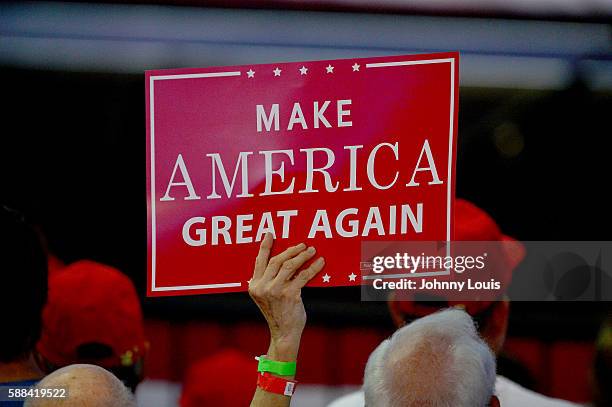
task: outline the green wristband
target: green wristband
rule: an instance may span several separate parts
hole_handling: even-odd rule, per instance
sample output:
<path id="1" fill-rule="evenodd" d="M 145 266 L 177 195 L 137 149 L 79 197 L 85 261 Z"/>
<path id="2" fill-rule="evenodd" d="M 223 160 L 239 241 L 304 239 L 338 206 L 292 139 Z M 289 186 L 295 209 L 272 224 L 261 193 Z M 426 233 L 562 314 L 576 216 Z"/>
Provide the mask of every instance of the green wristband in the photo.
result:
<path id="1" fill-rule="evenodd" d="M 283 362 L 271 360 L 266 358 L 266 355 L 263 355 L 258 358 L 259 361 L 258 366 L 258 372 L 269 372 L 269 373 L 281 376 L 294 376 L 296 372 L 296 362 Z"/>

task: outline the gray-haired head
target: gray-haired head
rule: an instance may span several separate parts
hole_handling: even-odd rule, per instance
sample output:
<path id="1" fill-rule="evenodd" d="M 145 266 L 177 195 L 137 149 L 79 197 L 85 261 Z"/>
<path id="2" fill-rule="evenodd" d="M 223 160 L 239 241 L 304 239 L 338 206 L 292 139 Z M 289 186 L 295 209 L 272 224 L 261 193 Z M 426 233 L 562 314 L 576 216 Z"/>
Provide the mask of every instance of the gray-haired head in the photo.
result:
<path id="1" fill-rule="evenodd" d="M 91 407 L 136 407 L 136 403 L 132 394 L 117 377 L 105 369 L 98 366 L 85 364 L 74 364 L 59 369 L 48 375 L 35 386 L 40 389 L 47 388 L 65 388 L 67 392 L 67 398 L 48 398 L 28 399 L 23 407 L 80 407 L 84 406 Z"/>
<path id="2" fill-rule="evenodd" d="M 496 376 L 495 358 L 488 346 L 478 335 L 472 320 L 468 314 L 458 309 L 447 309 L 419 319 L 395 332 L 390 339 L 383 341 L 371 355 L 366 366 L 364 380 L 366 407 L 412 407 L 416 406 L 457 407 L 483 407 L 488 405 L 493 395 Z"/>

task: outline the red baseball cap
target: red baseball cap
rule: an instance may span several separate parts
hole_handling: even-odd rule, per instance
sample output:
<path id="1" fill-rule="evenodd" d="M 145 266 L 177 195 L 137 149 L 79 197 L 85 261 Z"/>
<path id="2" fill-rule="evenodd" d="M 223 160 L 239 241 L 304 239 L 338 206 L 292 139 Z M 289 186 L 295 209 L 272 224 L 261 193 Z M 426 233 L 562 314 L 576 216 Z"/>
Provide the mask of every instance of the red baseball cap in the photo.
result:
<path id="1" fill-rule="evenodd" d="M 144 355 L 147 345 L 144 338 L 143 319 L 139 299 L 131 280 L 115 268 L 92 261 L 83 260 L 74 263 L 50 275 L 48 301 L 43 312 L 43 331 L 37 346 L 39 353 L 50 363 L 56 366 L 62 366 L 82 362 L 94 363 L 106 368 L 132 365 Z M 79 351 L 83 345 L 98 344 L 108 346 L 112 351 L 112 355 L 105 355 L 92 361 L 84 360 Z"/>
<path id="2" fill-rule="evenodd" d="M 180 407 L 199 407 L 204 406 L 227 407 L 240 407 L 249 405 L 255 391 L 257 379 L 257 361 L 236 350 L 225 349 L 193 364 L 188 370 L 184 382 L 180 402 Z"/>
<path id="3" fill-rule="evenodd" d="M 503 234 L 496 222 L 489 214 L 469 201 L 462 199 L 456 199 L 454 209 L 454 241 L 499 241 L 504 243 L 499 246 L 501 252 L 494 272 L 498 280 L 508 284 L 511 280 L 513 271 L 523 259 L 526 253 L 524 245 L 513 238 Z M 418 317 L 428 315 L 436 310 L 435 307 L 424 302 L 416 302 L 411 298 L 412 292 L 402 291 L 395 291 L 393 300 L 398 302 L 398 310 L 404 313 Z M 448 301 L 447 306 L 459 306 L 466 310 L 470 315 L 476 315 L 489 308 L 493 301 Z"/>

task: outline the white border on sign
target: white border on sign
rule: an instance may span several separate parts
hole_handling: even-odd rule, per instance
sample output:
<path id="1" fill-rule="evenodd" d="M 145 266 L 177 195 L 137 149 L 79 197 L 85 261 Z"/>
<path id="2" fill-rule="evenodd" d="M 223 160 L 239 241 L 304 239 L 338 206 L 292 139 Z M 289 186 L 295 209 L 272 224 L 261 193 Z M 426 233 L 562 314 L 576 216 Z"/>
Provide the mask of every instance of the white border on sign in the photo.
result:
<path id="1" fill-rule="evenodd" d="M 453 143 L 455 86 L 455 58 L 445 58 L 441 59 L 421 60 L 374 63 L 366 64 L 366 68 L 374 68 L 389 67 L 406 66 L 439 63 L 450 63 L 451 76 L 450 91 L 450 108 L 449 131 L 449 146 L 447 182 L 447 244 L 446 246 L 447 256 L 451 255 L 451 214 L 452 180 L 452 159 Z M 367 276 L 361 277 L 365 280 L 375 279 L 414 278 L 442 275 L 450 275 L 450 269 L 445 270 L 414 273 L 406 273 L 389 275 Z"/>
<path id="2" fill-rule="evenodd" d="M 151 166 L 150 170 L 151 190 L 151 248 L 152 252 L 151 261 L 151 291 L 158 292 L 169 291 L 207 289 L 239 287 L 243 284 L 239 282 L 199 285 L 156 287 L 156 233 L 155 180 L 155 158 L 154 137 L 155 133 L 154 128 L 154 84 L 156 80 L 188 79 L 201 78 L 241 76 L 241 71 L 234 71 L 232 72 L 222 72 L 194 74 L 186 74 L 168 75 L 150 76 L 149 80 L 150 136 L 150 162 Z"/>
<path id="3" fill-rule="evenodd" d="M 229 72 L 223 72 L 192 74 L 184 74 L 149 76 L 150 150 L 151 213 L 151 291 L 155 292 L 170 291 L 240 287 L 243 283 L 237 282 L 200 285 L 174 286 L 157 287 L 155 283 L 156 271 L 156 230 L 155 179 L 154 112 L 154 84 L 156 80 L 190 79 L 220 77 L 227 77 L 240 76 L 242 71 L 233 71 Z M 401 61 L 366 64 L 366 68 L 374 68 L 418 65 L 440 63 L 450 63 L 450 72 L 451 76 L 450 91 L 449 151 L 447 182 L 447 242 L 450 242 L 451 230 L 452 167 L 453 136 L 455 97 L 455 58 Z M 416 276 L 413 274 L 405 275 L 386 276 L 382 278 L 412 277 Z M 430 272 L 434 275 L 443 275 L 450 274 L 449 270 L 437 272 Z M 447 249 L 450 250 L 450 244 Z"/>

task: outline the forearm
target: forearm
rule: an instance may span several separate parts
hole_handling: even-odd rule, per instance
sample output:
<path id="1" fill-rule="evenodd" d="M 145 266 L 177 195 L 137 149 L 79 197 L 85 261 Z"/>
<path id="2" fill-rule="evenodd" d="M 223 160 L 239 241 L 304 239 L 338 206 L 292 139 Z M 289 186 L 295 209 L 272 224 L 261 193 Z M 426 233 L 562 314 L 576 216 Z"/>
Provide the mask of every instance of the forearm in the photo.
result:
<path id="1" fill-rule="evenodd" d="M 306 323 L 306 314 L 301 296 L 301 289 L 326 265 L 322 256 L 303 269 L 299 269 L 312 259 L 316 252 L 315 247 L 308 247 L 303 243 L 289 248 L 270 259 L 273 240 L 272 234 L 267 233 L 261 243 L 259 252 L 256 258 L 253 276 L 249 283 L 249 293 L 261 311 L 267 322 L 270 333 L 270 345 L 265 360 L 260 362 L 263 372 L 258 377 L 259 383 L 250 407 L 289 407 L 295 384 L 292 376 L 274 376 L 273 373 L 286 374 L 295 374 L 295 364 L 273 362 L 296 362 L 301 336 Z"/>

